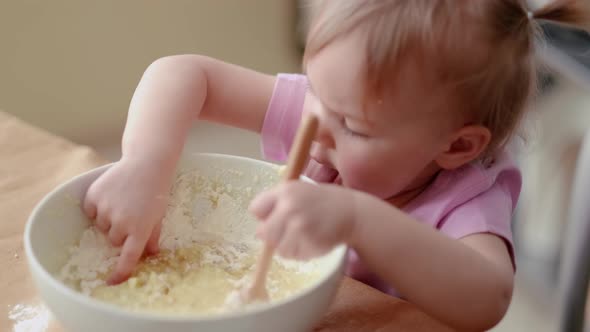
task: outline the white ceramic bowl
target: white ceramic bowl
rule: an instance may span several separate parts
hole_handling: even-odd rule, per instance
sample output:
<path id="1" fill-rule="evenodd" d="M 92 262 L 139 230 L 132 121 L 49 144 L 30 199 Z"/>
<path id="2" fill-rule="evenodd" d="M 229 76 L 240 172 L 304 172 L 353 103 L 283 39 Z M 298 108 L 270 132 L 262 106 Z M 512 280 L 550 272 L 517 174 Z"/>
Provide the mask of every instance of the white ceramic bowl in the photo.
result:
<path id="1" fill-rule="evenodd" d="M 71 289 L 58 280 L 55 276 L 67 260 L 67 248 L 78 242 L 82 233 L 89 225 L 89 220 L 81 213 L 80 202 L 89 185 L 111 165 L 106 165 L 76 177 L 58 187 L 43 198 L 33 211 L 26 226 L 24 240 L 27 259 L 32 276 L 41 297 L 53 314 L 68 331 L 100 332 L 133 331 L 153 332 L 200 331 L 302 331 L 309 330 L 321 317 L 328 307 L 337 289 L 342 273 L 346 251 L 344 246 L 337 247 L 332 252 L 321 259 L 321 276 L 317 282 L 303 291 L 287 299 L 250 308 L 241 312 L 224 314 L 213 316 L 185 316 L 181 317 L 131 312 L 86 296 Z M 214 169 L 225 168 L 238 170 L 246 174 L 255 174 L 262 169 L 272 169 L 273 165 L 257 160 L 233 156 L 210 154 L 198 154 L 184 157 L 181 162 L 182 167 L 191 167 L 205 173 Z"/>

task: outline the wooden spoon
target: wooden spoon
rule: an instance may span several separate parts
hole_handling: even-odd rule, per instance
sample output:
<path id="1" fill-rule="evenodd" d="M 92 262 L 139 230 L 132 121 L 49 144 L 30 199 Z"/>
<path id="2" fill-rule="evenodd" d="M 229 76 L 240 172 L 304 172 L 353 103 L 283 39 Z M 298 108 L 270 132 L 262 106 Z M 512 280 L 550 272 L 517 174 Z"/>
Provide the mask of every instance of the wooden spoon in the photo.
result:
<path id="1" fill-rule="evenodd" d="M 283 181 L 297 180 L 302 172 L 307 160 L 311 146 L 316 134 L 319 124 L 317 117 L 310 113 L 304 119 L 302 124 L 298 129 L 288 160 L 286 168 L 283 174 Z M 243 290 L 241 295 L 243 303 L 250 303 L 258 301 L 267 301 L 269 298 L 266 288 L 266 280 L 274 252 L 274 248 L 267 243 L 265 243 L 260 257 L 257 263 L 256 271 L 251 285 Z"/>

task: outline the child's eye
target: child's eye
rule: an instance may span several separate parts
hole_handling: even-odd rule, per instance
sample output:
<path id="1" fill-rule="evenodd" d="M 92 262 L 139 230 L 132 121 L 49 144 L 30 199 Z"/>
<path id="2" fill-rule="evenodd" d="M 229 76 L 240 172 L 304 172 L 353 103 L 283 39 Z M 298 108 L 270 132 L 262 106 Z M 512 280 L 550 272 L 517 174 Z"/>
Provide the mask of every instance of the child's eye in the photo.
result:
<path id="1" fill-rule="evenodd" d="M 342 118 L 341 123 L 341 128 L 343 129 L 344 133 L 350 136 L 357 138 L 361 138 L 365 139 L 368 138 L 368 135 L 361 133 L 355 131 L 349 128 L 350 127 L 346 124 L 346 120 Z"/>

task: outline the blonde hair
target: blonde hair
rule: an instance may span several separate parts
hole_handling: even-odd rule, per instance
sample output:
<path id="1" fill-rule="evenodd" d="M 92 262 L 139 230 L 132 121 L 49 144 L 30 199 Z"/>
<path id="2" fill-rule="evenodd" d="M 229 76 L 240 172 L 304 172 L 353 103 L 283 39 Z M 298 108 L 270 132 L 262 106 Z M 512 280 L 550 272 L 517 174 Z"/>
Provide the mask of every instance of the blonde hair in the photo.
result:
<path id="1" fill-rule="evenodd" d="M 534 11 L 528 10 L 523 0 L 316 0 L 319 10 L 309 33 L 304 58 L 304 63 L 336 39 L 356 29 L 363 29 L 366 34 L 366 92 L 371 97 L 384 98 L 393 85 L 396 73 L 405 60 L 412 59 L 433 73 L 442 85 L 449 88 L 470 123 L 484 125 L 492 134 L 492 139 L 483 157 L 491 156 L 510 139 L 516 129 L 530 98 L 536 90 L 536 65 L 534 57 L 535 40 L 541 37 L 540 21 L 551 21 L 555 23 L 581 27 L 588 23 L 589 15 L 581 0 L 558 0 Z"/>

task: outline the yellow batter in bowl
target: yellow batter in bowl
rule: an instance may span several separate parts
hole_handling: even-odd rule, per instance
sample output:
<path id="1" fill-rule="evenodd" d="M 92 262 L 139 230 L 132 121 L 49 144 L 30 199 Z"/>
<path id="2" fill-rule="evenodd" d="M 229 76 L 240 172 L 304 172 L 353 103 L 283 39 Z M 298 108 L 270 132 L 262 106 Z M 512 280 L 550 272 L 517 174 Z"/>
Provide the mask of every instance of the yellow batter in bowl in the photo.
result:
<path id="1" fill-rule="evenodd" d="M 236 292 L 249 282 L 261 244 L 254 236 L 257 222 L 247 212 L 247 205 L 257 193 L 278 181 L 278 172 L 266 170 L 247 178 L 241 172 L 229 169 L 220 169 L 208 174 L 187 170 L 179 173 L 172 189 L 167 213 L 163 221 L 160 243 L 162 250 L 159 254 L 142 260 L 129 280 L 117 286 L 106 286 L 105 281 L 116 262 L 121 249 L 111 247 L 105 236 L 92 226 L 84 232 L 78 245 L 71 248 L 71 257 L 62 269 L 60 277 L 69 286 L 92 297 L 130 310 L 178 315 L 211 314 L 232 310 L 238 310 L 242 307 L 236 297 Z M 320 277 L 312 262 L 302 263 L 288 261 L 275 257 L 268 278 L 267 285 L 271 301 L 281 300 L 304 289 Z"/>
<path id="2" fill-rule="evenodd" d="M 143 261 L 129 280 L 117 286 L 110 286 L 102 285 L 93 290 L 91 296 L 101 300 L 121 306 L 134 311 L 147 311 L 174 314 L 202 314 L 213 313 L 234 309 L 231 296 L 235 290 L 240 288 L 252 273 L 251 268 L 256 258 L 252 255 L 248 256 L 240 268 L 232 268 L 228 262 L 232 258 L 220 256 L 225 259 L 217 263 L 206 262 L 202 259 L 204 255 L 218 255 L 224 251 L 221 247 L 196 246 L 192 248 L 180 249 L 174 252 L 164 252 L 155 257 L 149 258 Z M 275 262 L 270 270 L 268 284 L 271 300 L 277 300 L 282 299 L 302 289 L 314 280 L 315 274 L 296 271 Z"/>

